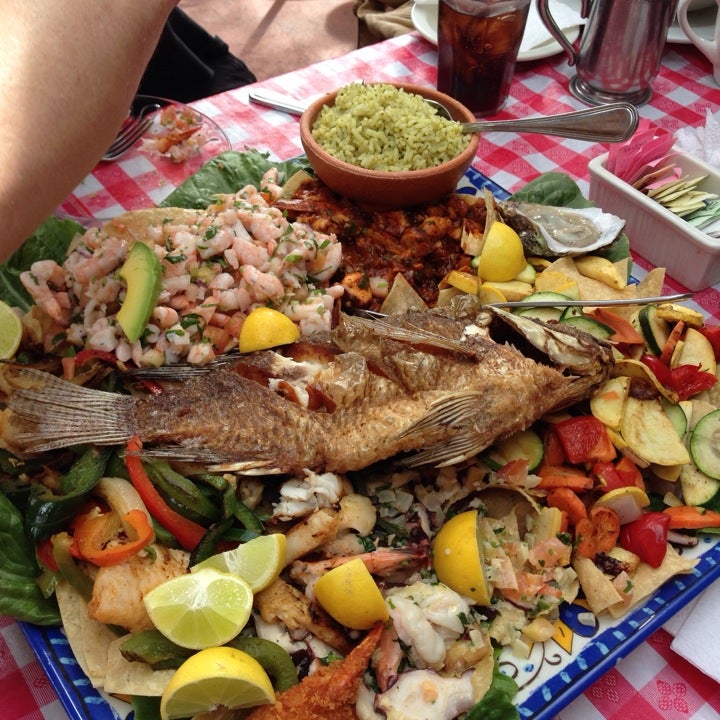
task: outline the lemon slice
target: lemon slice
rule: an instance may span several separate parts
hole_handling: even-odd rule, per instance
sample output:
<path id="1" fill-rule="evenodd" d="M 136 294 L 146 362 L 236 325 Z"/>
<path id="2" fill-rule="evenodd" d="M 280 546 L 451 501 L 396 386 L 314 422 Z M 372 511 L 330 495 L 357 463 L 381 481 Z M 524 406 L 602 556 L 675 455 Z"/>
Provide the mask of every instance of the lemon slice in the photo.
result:
<path id="1" fill-rule="evenodd" d="M 488 605 L 490 601 L 491 591 L 484 572 L 483 563 L 484 554 L 481 540 L 478 536 L 476 509 L 458 514 L 447 521 L 437 533 L 433 546 L 433 565 L 438 578 L 443 583 L 460 594 L 470 598 L 481 605 Z"/>
<path id="2" fill-rule="evenodd" d="M 252 539 L 236 548 L 214 555 L 192 567 L 190 572 L 196 572 L 204 568 L 209 568 L 239 576 L 249 584 L 253 592 L 258 592 L 272 583 L 278 576 L 285 564 L 286 541 L 285 534 L 275 533 Z"/>
<path id="3" fill-rule="evenodd" d="M 478 270 L 479 277 L 485 280 L 493 282 L 501 282 L 510 281 L 525 269 L 527 265 L 521 240 L 517 233 L 507 225 L 496 220 L 491 226 L 484 241 L 479 259 Z"/>
<path id="4" fill-rule="evenodd" d="M 268 307 L 259 307 L 252 310 L 244 321 L 239 334 L 239 351 L 245 353 L 285 345 L 297 341 L 300 337 L 300 331 L 297 325 L 288 317 L 281 312 Z"/>
<path id="5" fill-rule="evenodd" d="M 19 346 L 22 339 L 22 324 L 20 319 L 11 307 L 4 302 L 0 300 L 0 359 L 8 359 L 13 357 Z"/>
<path id="6" fill-rule="evenodd" d="M 330 570 L 318 579 L 314 586 L 315 597 L 321 606 L 339 623 L 349 628 L 360 630 L 369 629 L 377 623 L 387 621 L 389 614 L 387 606 L 381 592 L 372 576 L 360 558 L 356 558 Z"/>
<path id="7" fill-rule="evenodd" d="M 198 649 L 224 644 L 236 636 L 248 621 L 252 609 L 253 595 L 250 585 L 241 578 L 209 567 L 196 572 L 176 577 L 161 584 L 145 595 L 144 604 L 155 627 L 168 638 L 180 646 L 192 649 Z"/>
<path id="8" fill-rule="evenodd" d="M 272 684 L 266 672 L 256 660 L 242 651 L 229 647 L 211 647 L 194 654 L 179 667 L 171 678 L 162 696 L 160 710 L 162 720 L 172 720 L 176 718 L 187 718 L 222 707 L 233 709 L 241 709 L 275 702 L 275 696 Z"/>

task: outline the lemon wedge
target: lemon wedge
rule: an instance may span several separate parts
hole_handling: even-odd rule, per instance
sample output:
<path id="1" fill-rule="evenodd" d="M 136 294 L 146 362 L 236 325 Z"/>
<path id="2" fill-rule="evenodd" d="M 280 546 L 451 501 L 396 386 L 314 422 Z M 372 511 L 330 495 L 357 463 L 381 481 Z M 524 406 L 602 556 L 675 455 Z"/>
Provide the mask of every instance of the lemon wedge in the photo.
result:
<path id="1" fill-rule="evenodd" d="M 314 585 L 315 597 L 320 605 L 339 623 L 349 628 L 360 630 L 369 629 L 377 623 L 386 621 L 390 615 L 381 592 L 372 576 L 360 558 L 356 558 L 326 572 Z"/>
<path id="2" fill-rule="evenodd" d="M 490 601 L 491 591 L 484 572 L 483 563 L 484 555 L 481 538 L 478 537 L 477 510 L 469 510 L 453 517 L 444 524 L 438 532 L 433 543 L 433 565 L 438 578 L 443 583 L 460 594 L 470 598 L 480 605 L 488 605 Z"/>
<path id="3" fill-rule="evenodd" d="M 275 533 L 254 538 L 235 548 L 212 556 L 192 567 L 190 572 L 197 572 L 205 568 L 210 568 L 223 572 L 227 572 L 240 577 L 248 583 L 254 593 L 258 592 L 271 584 L 278 576 L 285 564 L 286 542 L 285 534 Z"/>
<path id="4" fill-rule="evenodd" d="M 0 359 L 4 360 L 14 357 L 22 339 L 22 324 L 20 318 L 10 306 L 4 302 L 0 300 Z"/>
<path id="5" fill-rule="evenodd" d="M 507 225 L 496 220 L 491 226 L 485 238 L 479 259 L 478 268 L 478 276 L 484 280 L 494 282 L 504 282 L 512 280 L 526 268 L 527 264 L 522 243 L 517 233 Z"/>
<path id="6" fill-rule="evenodd" d="M 297 341 L 300 337 L 300 331 L 297 325 L 288 317 L 279 311 L 268 307 L 259 307 L 252 310 L 244 321 L 239 334 L 239 352 L 246 353 L 281 346 Z"/>
<path id="7" fill-rule="evenodd" d="M 252 609 L 253 593 L 249 584 L 240 577 L 211 568 L 206 568 L 173 578 L 159 585 L 145 595 L 144 603 L 150 619 L 160 632 L 178 645 L 192 649 L 201 649 L 226 643 L 235 637 L 248 621 Z"/>
<path id="8" fill-rule="evenodd" d="M 256 660 L 244 652 L 231 647 L 211 647 L 194 654 L 179 667 L 171 678 L 161 698 L 160 711 L 162 720 L 191 717 L 223 707 L 230 709 L 239 709 L 274 703 L 275 695 L 272 684 L 266 672 Z"/>

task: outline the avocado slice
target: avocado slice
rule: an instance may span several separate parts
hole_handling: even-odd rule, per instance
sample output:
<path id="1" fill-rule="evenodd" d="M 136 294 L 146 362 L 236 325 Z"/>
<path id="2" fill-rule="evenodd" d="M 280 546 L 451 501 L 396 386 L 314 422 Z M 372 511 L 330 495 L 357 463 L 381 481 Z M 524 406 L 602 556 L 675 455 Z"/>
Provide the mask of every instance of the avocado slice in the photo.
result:
<path id="1" fill-rule="evenodd" d="M 154 309 L 161 290 L 162 280 L 162 268 L 160 262 L 151 248 L 142 242 L 135 242 L 130 250 L 126 259 L 119 272 L 120 277 L 127 283 L 127 290 L 125 298 L 117 315 L 118 323 L 130 342 L 134 342 L 140 338 Z"/>

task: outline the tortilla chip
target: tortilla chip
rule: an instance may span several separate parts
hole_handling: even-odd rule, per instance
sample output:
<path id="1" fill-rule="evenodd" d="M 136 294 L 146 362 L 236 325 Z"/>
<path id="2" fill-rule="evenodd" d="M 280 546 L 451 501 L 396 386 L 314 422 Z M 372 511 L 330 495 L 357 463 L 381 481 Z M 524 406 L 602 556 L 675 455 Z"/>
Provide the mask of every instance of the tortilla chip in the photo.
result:
<path id="1" fill-rule="evenodd" d="M 389 315 L 402 314 L 412 310 L 423 310 L 427 309 L 427 305 L 420 296 L 401 273 L 397 273 L 395 277 L 391 288 L 381 307 L 381 312 Z"/>
<path id="2" fill-rule="evenodd" d="M 597 567 L 593 561 L 574 552 L 572 566 L 576 573 L 589 607 L 595 615 L 599 615 L 614 606 L 624 605 L 623 597 L 613 585 L 610 577 L 606 575 Z"/>
<path id="3" fill-rule="evenodd" d="M 689 573 L 698 562 L 699 558 L 688 558 L 679 554 L 672 546 L 668 545 L 668 550 L 659 568 L 654 568 L 646 563 L 641 563 L 633 576 L 633 595 L 631 603 L 627 606 L 623 605 L 615 605 L 608 608 L 611 617 L 619 617 L 623 615 L 630 609 L 645 600 L 669 579 L 676 575 Z"/>
<path id="4" fill-rule="evenodd" d="M 102 687 L 107 670 L 108 647 L 118 637 L 109 627 L 90 618 L 88 614 L 87 603 L 81 595 L 67 582 L 59 582 L 56 588 L 56 595 L 66 636 L 77 661 L 83 671 L 88 677 L 93 687 Z"/>
<path id="5" fill-rule="evenodd" d="M 154 670 L 148 665 L 142 662 L 130 662 L 123 657 L 119 648 L 127 636 L 123 636 L 114 640 L 109 646 L 107 654 L 107 672 L 104 684 L 104 689 L 107 693 L 123 695 L 156 696 L 161 696 L 174 673 L 175 669 L 159 670 Z"/>

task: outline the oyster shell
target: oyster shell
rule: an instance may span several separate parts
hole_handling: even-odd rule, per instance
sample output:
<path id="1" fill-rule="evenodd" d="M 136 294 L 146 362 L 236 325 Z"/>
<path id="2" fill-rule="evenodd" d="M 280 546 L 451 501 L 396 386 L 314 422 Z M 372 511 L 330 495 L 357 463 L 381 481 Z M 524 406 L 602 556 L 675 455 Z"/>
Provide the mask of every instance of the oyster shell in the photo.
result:
<path id="1" fill-rule="evenodd" d="M 597 207 L 577 208 L 560 207 L 508 200 L 495 202 L 495 209 L 498 217 L 518 233 L 528 254 L 544 257 L 552 257 L 590 253 L 613 242 L 619 235 L 625 224 L 624 220 Z"/>

